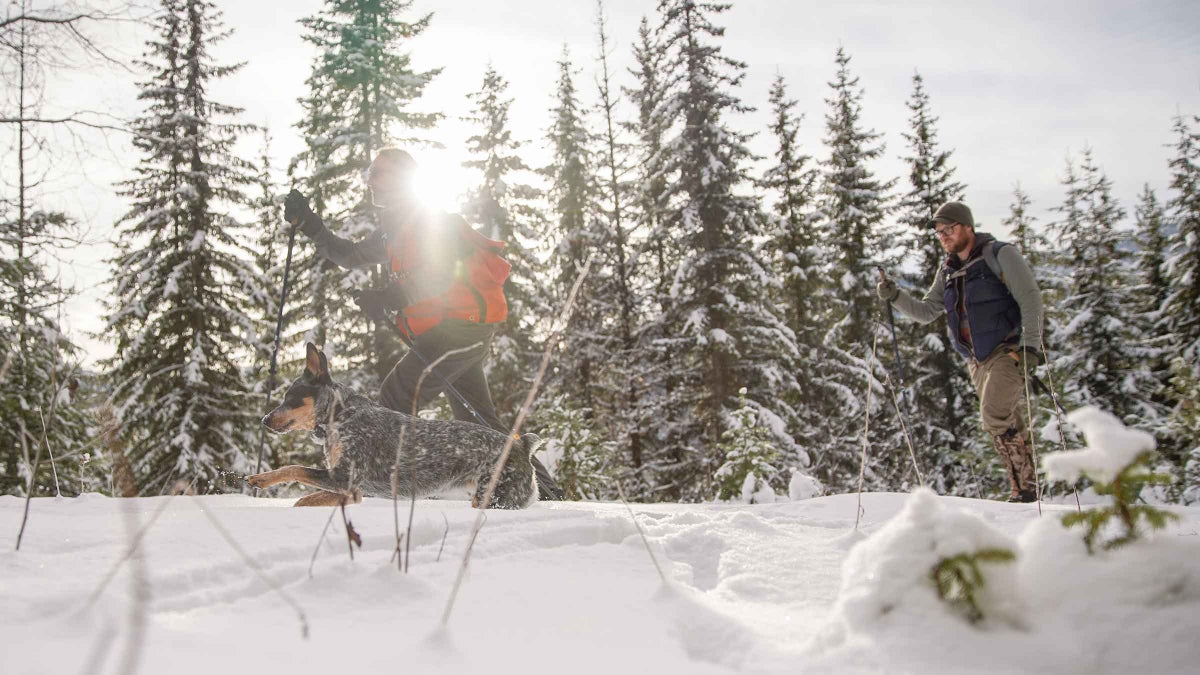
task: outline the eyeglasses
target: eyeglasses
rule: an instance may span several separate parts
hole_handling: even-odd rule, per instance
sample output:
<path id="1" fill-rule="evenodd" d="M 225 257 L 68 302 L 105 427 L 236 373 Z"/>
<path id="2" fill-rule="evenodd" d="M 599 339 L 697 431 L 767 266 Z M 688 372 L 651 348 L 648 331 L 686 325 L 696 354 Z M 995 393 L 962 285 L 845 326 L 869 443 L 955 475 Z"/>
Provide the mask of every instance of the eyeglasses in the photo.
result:
<path id="1" fill-rule="evenodd" d="M 960 223 L 950 223 L 943 227 L 935 227 L 934 230 L 935 236 L 941 237 L 949 235 Z"/>

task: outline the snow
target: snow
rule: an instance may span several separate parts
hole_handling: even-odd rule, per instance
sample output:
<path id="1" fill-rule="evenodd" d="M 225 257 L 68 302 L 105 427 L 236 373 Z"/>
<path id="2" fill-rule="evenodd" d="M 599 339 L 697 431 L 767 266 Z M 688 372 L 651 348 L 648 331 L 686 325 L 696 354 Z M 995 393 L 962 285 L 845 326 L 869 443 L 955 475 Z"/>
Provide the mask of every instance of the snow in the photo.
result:
<path id="1" fill-rule="evenodd" d="M 1084 475 L 1102 483 L 1111 483 L 1115 477 L 1143 452 L 1154 450 L 1156 446 L 1155 438 L 1147 432 L 1128 428 L 1111 414 L 1093 406 L 1087 406 L 1070 412 L 1067 416 L 1067 421 L 1083 433 L 1088 447 L 1082 450 L 1058 452 L 1047 455 L 1043 461 L 1048 479 L 1074 482 Z"/>
<path id="2" fill-rule="evenodd" d="M 816 478 L 802 472 L 797 469 L 793 469 L 788 489 L 789 499 L 796 501 L 814 498 L 823 494 L 824 490 L 823 485 Z"/>
<path id="3" fill-rule="evenodd" d="M 393 512 L 388 500 L 369 499 L 346 510 L 364 544 L 350 561 L 339 514 L 327 508 L 290 508 L 292 500 L 229 495 L 121 500 L 89 494 L 73 499 L 35 498 L 21 551 L 0 551 L 0 602 L 4 605 L 0 673 L 115 672 L 120 661 L 134 658 L 140 672 L 207 673 L 223 664 L 239 671 L 375 671 L 384 662 L 407 672 L 524 672 L 551 664 L 573 673 L 1046 672 L 1194 672 L 1200 659 L 1200 508 L 1173 508 L 1182 520 L 1156 536 L 1098 556 L 1087 556 L 1078 531 L 1063 530 L 1057 518 L 1074 507 L 1023 505 L 920 494 L 864 494 L 862 523 L 855 529 L 857 496 L 846 494 L 767 504 L 631 504 L 668 583 L 661 582 L 625 506 L 618 503 L 580 502 L 540 503 L 520 512 L 489 512 L 449 623 L 439 624 L 477 511 L 459 499 L 417 501 L 408 575 L 391 565 Z M 1015 563 L 986 565 L 989 618 L 973 626 L 936 597 L 927 569 L 937 556 L 1003 545 L 1019 553 Z M 0 531 L 16 534 L 24 502 L 0 496 Z M 219 524 L 287 598 L 263 582 L 216 529 Z M 117 567 L 132 536 L 161 510 L 132 559 Z M 112 569 L 112 583 L 87 604 Z M 140 570 L 146 584 L 135 585 L 133 570 Z M 333 523 L 322 541 L 321 530 L 333 514 Z M 445 551 L 437 559 L 447 521 Z M 299 611 L 309 627 L 303 638 Z"/>

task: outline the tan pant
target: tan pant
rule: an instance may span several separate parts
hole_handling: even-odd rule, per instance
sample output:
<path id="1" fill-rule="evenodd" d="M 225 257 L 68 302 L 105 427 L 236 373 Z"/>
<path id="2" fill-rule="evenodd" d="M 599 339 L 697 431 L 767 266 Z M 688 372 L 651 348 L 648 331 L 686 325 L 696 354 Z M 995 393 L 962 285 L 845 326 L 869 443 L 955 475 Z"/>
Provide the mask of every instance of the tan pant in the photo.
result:
<path id="1" fill-rule="evenodd" d="M 980 399 L 980 409 L 983 428 L 994 440 L 996 448 L 1008 471 L 1013 495 L 1025 490 L 1035 490 L 1035 470 L 1031 447 L 1027 440 L 1024 367 L 1014 356 L 1013 348 L 1003 345 L 981 362 L 970 361 L 969 368 L 971 377 Z"/>

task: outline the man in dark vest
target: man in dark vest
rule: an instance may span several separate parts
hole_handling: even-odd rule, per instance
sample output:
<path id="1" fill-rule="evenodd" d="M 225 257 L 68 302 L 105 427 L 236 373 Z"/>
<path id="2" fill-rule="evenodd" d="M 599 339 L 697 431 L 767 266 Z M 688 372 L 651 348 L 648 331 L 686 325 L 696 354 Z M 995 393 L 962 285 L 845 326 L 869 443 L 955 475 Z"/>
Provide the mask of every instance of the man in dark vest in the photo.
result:
<path id="1" fill-rule="evenodd" d="M 372 320 L 381 323 L 392 322 L 413 341 L 414 350 L 402 357 L 381 384 L 380 401 L 384 406 L 407 414 L 428 404 L 445 389 L 437 376 L 420 379 L 428 364 L 437 363 L 436 369 L 459 391 L 478 417 L 453 396 L 448 398 L 456 420 L 483 424 L 506 434 L 509 429 L 497 416 L 483 368 L 496 327 L 507 318 L 507 304 L 503 288 L 510 266 L 499 254 L 506 243 L 492 240 L 473 230 L 461 216 L 423 209 L 412 187 L 417 164 L 407 152 L 396 148 L 382 148 L 365 173 L 373 205 L 380 208 L 380 227 L 361 241 L 349 241 L 330 232 L 302 194 L 294 190 L 285 198 L 285 221 L 298 224 L 301 232 L 314 242 L 319 255 L 346 269 L 362 269 L 387 264 L 391 281 L 385 288 L 360 291 L 355 301 Z M 545 466 L 533 456 L 541 500 L 562 499 L 562 493 Z"/>
<path id="2" fill-rule="evenodd" d="M 1010 476 L 1011 502 L 1031 502 L 1040 498 L 1026 422 L 1025 371 L 1045 361 L 1041 350 L 1043 305 L 1040 291 L 1030 267 L 1016 247 L 995 240 L 990 234 L 975 231 L 971 210 L 961 202 L 949 202 L 940 207 L 930 223 L 948 257 L 939 268 L 932 285 L 922 298 L 917 299 L 888 280 L 878 283 L 877 294 L 910 318 L 926 324 L 945 314 L 952 343 L 966 359 L 974 386 L 978 391 L 983 427 L 991 435 Z"/>

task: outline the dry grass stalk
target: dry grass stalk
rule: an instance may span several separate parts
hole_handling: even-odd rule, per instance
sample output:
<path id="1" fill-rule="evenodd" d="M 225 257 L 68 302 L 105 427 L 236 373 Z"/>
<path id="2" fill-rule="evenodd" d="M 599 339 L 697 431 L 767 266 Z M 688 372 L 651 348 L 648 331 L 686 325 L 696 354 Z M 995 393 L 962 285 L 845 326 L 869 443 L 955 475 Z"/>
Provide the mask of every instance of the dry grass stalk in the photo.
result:
<path id="1" fill-rule="evenodd" d="M 30 503 L 33 495 L 36 475 L 40 467 L 43 447 L 49 449 L 48 438 L 48 426 L 43 422 L 43 433 L 37 448 L 27 487 L 27 492 L 21 524 L 14 550 L 19 551 L 22 539 L 26 529 L 29 515 Z M 62 388 L 55 383 L 52 387 L 51 407 L 49 416 L 52 423 L 56 416 L 58 403 Z M 80 366 L 80 362 L 76 362 L 66 378 L 67 383 L 71 380 Z M 25 430 L 21 422 L 22 443 L 23 442 Z"/>
<path id="2" fill-rule="evenodd" d="M 1055 411 L 1057 421 L 1059 440 L 1062 452 L 1067 450 L 1065 439 L 1063 412 L 1056 399 L 1053 399 L 1053 393 L 1055 389 L 1053 378 L 1053 370 L 1049 362 L 1049 356 L 1045 346 L 1043 336 L 1039 335 L 1039 343 L 1043 356 L 1046 360 L 1046 373 L 1048 381 L 1048 386 L 1051 393 L 1053 407 Z M 1073 485 L 1073 490 L 1077 506 L 1077 514 L 1082 512 L 1077 486 Z M 1030 429 L 1030 434 L 1032 437 L 1032 429 Z M 1029 417 L 1032 418 L 1031 412 Z"/>
<path id="3" fill-rule="evenodd" d="M 313 577 L 313 570 L 321 545 L 324 541 L 327 532 L 337 511 L 336 509 L 331 509 L 330 513 L 310 560 L 310 565 L 308 569 L 308 575 L 310 579 Z"/>
<path id="4" fill-rule="evenodd" d="M 624 494 L 621 483 L 618 479 L 616 483 L 619 496 L 622 503 L 629 512 L 631 518 L 659 576 L 663 584 L 667 585 L 668 581 L 648 541 L 648 540 Z"/>
<path id="5" fill-rule="evenodd" d="M 519 437 L 519 431 L 531 409 L 549 364 L 553 349 L 562 338 L 562 332 L 568 324 L 573 313 L 578 293 L 588 275 L 594 255 L 593 253 L 585 262 L 569 293 L 562 311 L 556 315 L 561 318 L 561 326 L 552 332 L 547 340 L 540 364 L 530 389 L 514 423 L 490 478 L 474 526 L 441 621 L 443 627 L 447 626 L 459 590 L 468 567 L 475 540 L 484 522 L 484 517 L 509 456 L 514 443 Z"/>
<path id="6" fill-rule="evenodd" d="M 95 414 L 101 425 L 99 437 L 111 459 L 113 475 L 113 490 L 114 496 L 129 498 L 139 496 L 132 468 L 125 452 L 125 445 L 120 433 L 121 429 L 120 421 L 117 417 L 111 399 L 103 404 Z"/>
<path id="7" fill-rule="evenodd" d="M 864 512 L 861 499 L 865 475 L 865 466 L 869 441 L 870 415 L 871 396 L 873 381 L 872 369 L 877 353 L 878 333 L 874 338 L 870 358 L 867 362 L 867 380 L 864 433 L 860 465 L 860 474 L 858 482 L 856 520 L 854 529 L 857 530 Z"/>

